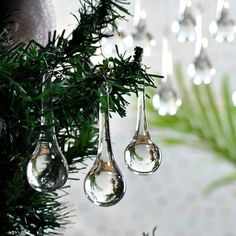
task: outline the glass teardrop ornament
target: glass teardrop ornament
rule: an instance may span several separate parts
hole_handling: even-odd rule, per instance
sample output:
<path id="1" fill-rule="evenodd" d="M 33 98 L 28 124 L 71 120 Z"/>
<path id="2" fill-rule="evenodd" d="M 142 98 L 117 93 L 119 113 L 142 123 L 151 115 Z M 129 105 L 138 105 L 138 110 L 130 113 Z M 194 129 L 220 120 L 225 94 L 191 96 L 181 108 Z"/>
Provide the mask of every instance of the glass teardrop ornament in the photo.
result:
<path id="1" fill-rule="evenodd" d="M 125 51 L 124 38 L 126 37 L 125 33 L 120 26 L 117 26 L 116 30 L 115 28 L 111 26 L 109 27 L 108 25 L 106 32 L 104 33 L 112 37 L 105 37 L 102 39 L 101 52 L 103 55 L 108 57 L 111 56 L 116 56 L 116 48 L 115 46 L 116 44 L 119 50 L 119 53 L 123 54 Z"/>
<path id="2" fill-rule="evenodd" d="M 153 96 L 153 107 L 157 110 L 158 110 L 159 115 L 163 116 L 168 115 L 176 115 L 178 109 L 181 105 L 182 104 L 181 100 L 178 96 L 177 92 L 175 90 L 169 82 L 164 82 L 160 87 L 158 91 L 158 93 Z"/>
<path id="3" fill-rule="evenodd" d="M 196 27 L 196 38 L 195 53 L 195 57 L 193 61 L 194 62 L 190 64 L 188 68 L 188 74 L 193 81 L 193 83 L 197 85 L 204 84 L 208 84 L 212 81 L 212 77 L 215 73 L 215 69 L 212 66 L 211 62 L 209 58 L 206 50 L 208 46 L 208 42 L 207 38 L 203 37 L 202 34 L 202 17 L 200 11 L 199 11 L 196 20 L 197 18 Z"/>
<path id="4" fill-rule="evenodd" d="M 133 51 L 134 46 L 138 46 L 143 48 L 144 50 L 144 56 L 146 57 L 150 56 L 151 52 L 151 47 L 155 46 L 156 45 L 156 41 L 150 32 L 147 31 L 146 18 L 146 12 L 143 10 L 141 10 L 141 0 L 136 0 L 135 3 L 134 23 L 132 33 L 124 38 L 124 43 L 130 52 Z"/>
<path id="5" fill-rule="evenodd" d="M 193 16 L 191 7 L 192 3 L 191 0 L 181 0 L 180 3 L 178 17 L 172 24 L 172 31 L 175 35 L 178 41 L 180 42 L 184 42 L 189 41 L 191 42 L 195 40 L 195 28 L 196 22 L 194 16 Z"/>
<path id="6" fill-rule="evenodd" d="M 228 0 L 218 0 L 216 15 L 216 19 L 210 23 L 209 28 L 210 32 L 213 36 L 217 42 L 221 43 L 226 41 L 231 42 L 233 41 L 235 37 L 236 27 L 235 21 L 230 18 L 229 9 L 229 7 L 230 5 Z"/>
<path id="7" fill-rule="evenodd" d="M 138 103 L 138 111 L 136 129 L 133 139 L 128 145 L 125 150 L 124 154 L 126 163 L 129 169 L 134 173 L 140 175 L 148 175 L 154 173 L 159 167 L 161 163 L 161 155 L 160 151 L 158 147 L 151 139 L 150 133 L 147 129 L 146 115 L 145 110 L 145 102 L 144 87 L 143 90 L 139 92 Z"/>
<path id="8" fill-rule="evenodd" d="M 199 55 L 194 59 L 193 63 L 189 65 L 188 69 L 188 73 L 191 78 L 192 79 L 194 84 L 198 85 L 203 84 L 208 84 L 212 81 L 212 77 L 215 73 L 215 69 L 213 68 L 209 58 L 204 48 L 203 47 Z"/>
<path id="9" fill-rule="evenodd" d="M 100 103 L 99 114 L 99 144 L 97 156 L 93 166 L 85 178 L 84 183 L 84 190 L 85 194 L 90 201 L 96 205 L 106 207 L 114 205 L 121 200 L 124 195 L 126 189 L 126 185 L 121 172 L 115 160 L 113 155 L 110 137 L 109 124 L 109 118 L 108 109 L 104 109 Z"/>
<path id="10" fill-rule="evenodd" d="M 42 107 L 41 128 L 41 132 L 35 149 L 29 162 L 27 166 L 27 178 L 29 183 L 31 187 L 40 192 L 49 193 L 54 191 L 60 188 L 64 185 L 67 180 L 68 176 L 68 165 L 66 160 L 59 147 L 55 133 L 55 129 L 53 124 L 52 103 L 51 96 L 42 100 Z M 44 76 L 43 89 L 43 94 L 47 87 L 48 83 Z M 49 108 L 49 112 L 45 111 Z M 52 78 L 46 78 L 49 80 Z"/>
<path id="11" fill-rule="evenodd" d="M 162 74 L 164 78 L 157 92 L 158 93 L 154 95 L 152 100 L 154 109 L 158 110 L 159 115 L 163 116 L 168 115 L 174 115 L 176 114 L 179 107 L 181 106 L 182 102 L 172 84 L 173 74 L 173 68 L 172 55 L 167 36 L 163 38 L 162 55 Z"/>
<path id="12" fill-rule="evenodd" d="M 67 180 L 68 176 L 68 166 L 66 161 L 58 145 L 55 134 L 48 134 L 42 133 L 39 138 L 39 140 L 30 160 L 27 167 L 27 177 L 28 181 L 32 188 L 40 192 L 44 192 L 45 193 L 54 191 L 60 188 L 64 185 Z"/>

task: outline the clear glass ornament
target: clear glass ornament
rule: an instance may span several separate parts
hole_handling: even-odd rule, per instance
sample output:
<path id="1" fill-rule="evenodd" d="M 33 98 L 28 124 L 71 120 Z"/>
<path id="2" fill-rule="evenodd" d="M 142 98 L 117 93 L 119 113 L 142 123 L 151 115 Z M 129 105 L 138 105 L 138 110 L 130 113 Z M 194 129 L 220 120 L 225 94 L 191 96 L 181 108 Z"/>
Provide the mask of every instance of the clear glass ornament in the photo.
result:
<path id="1" fill-rule="evenodd" d="M 129 169 L 134 173 L 140 175 L 148 175 L 154 173 L 159 167 L 161 163 L 161 155 L 160 151 L 158 147 L 151 139 L 150 133 L 147 128 L 146 114 L 145 107 L 145 100 L 144 85 L 141 91 L 139 91 L 138 104 L 138 111 L 136 129 L 133 139 L 128 145 L 125 150 L 124 154 L 126 163 Z"/>
<path id="2" fill-rule="evenodd" d="M 164 78 L 157 92 L 158 93 L 154 95 L 152 100 L 154 109 L 158 110 L 159 115 L 163 116 L 166 115 L 174 115 L 176 114 L 178 109 L 181 105 L 182 103 L 180 98 L 179 98 L 177 93 L 172 84 L 173 69 L 172 56 L 167 37 L 164 37 L 163 40 L 162 61 L 162 74 Z"/>
<path id="3" fill-rule="evenodd" d="M 31 187 L 40 192 L 49 193 L 54 191 L 60 188 L 64 185 L 67 180 L 68 176 L 68 165 L 66 160 L 59 147 L 55 133 L 55 128 L 53 124 L 53 120 L 52 103 L 51 94 L 47 98 L 43 98 L 42 103 L 41 131 L 36 147 L 29 162 L 27 166 L 27 178 L 29 183 Z M 42 95 L 51 83 L 51 78 L 44 76 L 42 90 Z"/>
<path id="4" fill-rule="evenodd" d="M 121 172 L 115 160 L 113 155 L 110 136 L 109 123 L 109 109 L 104 109 L 101 103 L 100 105 L 99 112 L 99 144 L 97 156 L 92 168 L 87 175 L 84 181 L 84 190 L 85 194 L 90 201 L 96 205 L 106 207 L 114 205 L 121 200 L 124 195 L 126 189 L 126 185 Z M 109 97 L 107 93 L 108 101 Z"/>
<path id="5" fill-rule="evenodd" d="M 176 115 L 177 112 L 182 103 L 180 98 L 179 98 L 177 93 L 170 82 L 164 82 L 160 87 L 158 91 L 158 93 L 153 96 L 153 107 L 158 110 L 159 115 L 163 116 L 168 115 Z"/>
<path id="6" fill-rule="evenodd" d="M 156 41 L 153 37 L 151 33 L 147 31 L 146 18 L 146 12 L 143 10 L 141 10 L 141 2 L 140 0 L 136 0 L 135 3 L 134 23 L 132 33 L 124 38 L 124 42 L 127 48 L 131 51 L 133 51 L 134 46 L 138 46 L 143 48 L 144 50 L 143 54 L 146 57 L 150 56 L 151 52 L 151 47 L 152 47 L 156 45 Z"/>
<path id="7" fill-rule="evenodd" d="M 180 42 L 184 42 L 189 41 L 191 42 L 195 40 L 195 28 L 196 22 L 194 17 L 192 13 L 192 4 L 191 0 L 180 0 L 179 11 L 177 20 L 175 20 L 172 24 L 172 31 L 175 35 L 178 41 Z"/>
<path id="8" fill-rule="evenodd" d="M 110 26 L 105 33 L 109 35 L 113 35 L 110 37 L 105 37 L 102 39 L 101 52 L 103 55 L 107 57 L 112 56 L 116 56 L 116 50 L 115 46 L 116 44 L 119 50 L 119 53 L 123 54 L 125 51 L 124 39 L 126 36 L 124 32 L 120 26 L 118 26 L 116 30 L 114 27 Z"/>
<path id="9" fill-rule="evenodd" d="M 210 23 L 209 28 L 210 32 L 213 36 L 217 42 L 221 43 L 226 41 L 231 42 L 234 40 L 235 36 L 236 26 L 235 21 L 230 18 L 229 9 L 230 5 L 228 0 L 218 0 L 216 15 L 216 19 Z"/>
<path id="10" fill-rule="evenodd" d="M 102 32 L 103 34 L 109 36 L 107 37 L 103 37 L 101 41 L 96 44 L 97 48 L 96 52 L 90 59 L 93 64 L 100 64 L 104 61 L 104 57 L 116 57 L 117 55 L 116 44 L 120 55 L 121 54 L 125 53 L 126 47 L 124 40 L 125 42 L 126 35 L 122 28 L 118 25 L 115 27 L 111 25 L 108 25 L 104 32 Z"/>
<path id="11" fill-rule="evenodd" d="M 197 16 L 196 33 L 196 34 L 195 57 L 193 63 L 189 65 L 188 69 L 188 73 L 194 84 L 198 85 L 203 84 L 208 84 L 212 81 L 212 77 L 215 73 L 215 69 L 212 66 L 211 62 L 207 54 L 206 50 L 208 46 L 208 42 L 207 38 L 203 37 L 202 34 L 202 17 L 200 11 Z"/>

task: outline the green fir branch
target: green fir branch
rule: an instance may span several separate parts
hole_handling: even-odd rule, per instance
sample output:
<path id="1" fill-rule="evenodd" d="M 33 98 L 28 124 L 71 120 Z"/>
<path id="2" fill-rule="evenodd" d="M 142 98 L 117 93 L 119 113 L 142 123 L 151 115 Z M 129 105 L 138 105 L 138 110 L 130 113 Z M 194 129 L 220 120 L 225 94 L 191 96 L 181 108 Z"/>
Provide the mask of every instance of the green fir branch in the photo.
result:
<path id="1" fill-rule="evenodd" d="M 93 65 L 90 58 L 96 54 L 98 42 L 104 37 L 108 37 L 105 30 L 109 24 L 115 27 L 115 21 L 123 18 L 123 14 L 127 14 L 125 6 L 126 1 L 101 0 L 97 1 L 87 0 L 80 3 L 83 7 L 79 10 L 78 25 L 72 34 L 72 39 L 64 38 L 64 31 L 60 36 L 54 32 L 49 34 L 48 44 L 44 47 L 33 41 L 12 46 L 9 34 L 4 30 L 0 30 L 0 141 L 1 145 L 0 152 L 0 184 L 1 188 L 0 219 L 1 224 L 0 235 L 19 235 L 23 229 L 34 235 L 50 235 L 57 234 L 63 226 L 69 222 L 70 210 L 65 208 L 58 200 L 58 195 L 46 195 L 35 191 L 28 185 L 26 175 L 26 167 L 36 144 L 40 130 L 41 100 L 52 94 L 54 120 L 58 142 L 69 164 L 70 173 L 76 173 L 85 167 L 84 161 L 95 156 L 97 151 L 98 131 L 95 127 L 98 117 L 98 105 L 101 100 L 98 92 L 105 81 L 113 87 L 110 99 L 110 111 L 118 113 L 123 117 L 128 103 L 124 96 L 133 93 L 138 94 L 139 86 L 145 78 L 145 85 L 155 87 L 151 77 L 147 72 L 145 67 L 140 65 L 138 57 L 126 57 L 119 55 L 115 58 L 105 58 L 100 65 Z M 50 69 L 54 71 L 52 86 L 42 94 L 42 76 L 48 74 Z M 67 185 L 62 191 L 66 191 Z"/>
<path id="2" fill-rule="evenodd" d="M 156 231 L 157 231 L 157 227 L 156 225 L 152 231 L 152 234 L 151 235 L 148 233 L 143 233 L 143 236 L 153 236 L 157 236 Z"/>

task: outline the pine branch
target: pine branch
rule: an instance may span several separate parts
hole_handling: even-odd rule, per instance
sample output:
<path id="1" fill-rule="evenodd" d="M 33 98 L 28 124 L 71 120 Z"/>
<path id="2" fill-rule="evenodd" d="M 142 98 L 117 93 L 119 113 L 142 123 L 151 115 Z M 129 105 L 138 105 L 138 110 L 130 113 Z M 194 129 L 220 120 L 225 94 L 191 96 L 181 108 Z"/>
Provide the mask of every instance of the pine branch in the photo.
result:
<path id="1" fill-rule="evenodd" d="M 156 225 L 152 231 L 152 235 L 151 235 L 148 233 L 143 233 L 143 236 L 150 236 L 148 235 L 152 236 L 156 236 L 156 233 L 157 227 Z"/>
<path id="2" fill-rule="evenodd" d="M 124 116 L 128 103 L 123 96 L 137 93 L 140 82 L 145 78 L 145 85 L 154 86 L 153 82 L 145 67 L 137 66 L 137 61 L 131 57 L 125 58 L 121 55 L 116 58 L 104 58 L 103 64 L 93 65 L 89 59 L 94 55 L 97 48 L 97 44 L 105 35 L 105 29 L 109 23 L 115 27 L 115 19 L 123 19 L 122 12 L 127 14 L 127 10 L 122 6 L 126 1 L 103 0 L 99 1 L 85 0 L 82 4 L 77 28 L 73 31 L 71 40 L 64 38 L 64 33 L 58 37 L 56 33 L 49 34 L 49 43 L 44 47 L 33 41 L 27 44 L 22 43 L 13 47 L 9 45 L 9 36 L 4 31 L 0 36 L 0 141 L 1 145 L 0 152 L 0 184 L 1 188 L 0 221 L 3 225 L 0 229 L 0 235 L 18 235 L 24 229 L 34 235 L 49 235 L 56 234 L 58 229 L 68 222 L 69 213 L 58 201 L 58 195 L 50 196 L 39 193 L 31 189 L 26 181 L 26 166 L 34 149 L 40 129 L 41 105 L 41 100 L 51 94 L 53 98 L 53 111 L 56 124 L 56 131 L 59 144 L 70 166 L 70 172 L 75 173 L 84 168 L 84 161 L 95 156 L 97 149 L 97 130 L 94 125 L 97 121 L 99 98 L 99 90 L 104 81 L 108 83 L 114 88 L 110 98 L 110 110 Z M 42 93 L 42 76 L 48 73 L 49 69 L 54 71 L 52 86 Z"/>

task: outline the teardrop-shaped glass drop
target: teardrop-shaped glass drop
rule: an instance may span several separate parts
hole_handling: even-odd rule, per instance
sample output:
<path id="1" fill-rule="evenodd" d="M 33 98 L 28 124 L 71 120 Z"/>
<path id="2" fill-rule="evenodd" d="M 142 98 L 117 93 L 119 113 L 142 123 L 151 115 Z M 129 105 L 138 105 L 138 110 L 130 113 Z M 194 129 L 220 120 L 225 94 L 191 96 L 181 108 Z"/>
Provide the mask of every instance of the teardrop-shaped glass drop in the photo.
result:
<path id="1" fill-rule="evenodd" d="M 152 101 L 154 109 L 158 110 L 159 115 L 174 115 L 176 114 L 178 109 L 181 105 L 181 100 L 178 96 L 177 92 L 176 91 L 172 85 L 173 66 L 172 57 L 172 53 L 169 45 L 168 38 L 168 34 L 166 34 L 166 37 L 163 37 L 162 56 L 162 73 L 164 77 L 164 79 L 157 92 L 154 96 Z"/>
<path id="2" fill-rule="evenodd" d="M 158 147 L 150 140 L 150 134 L 146 133 L 147 134 L 134 136 L 132 142 L 126 147 L 125 152 L 125 161 L 129 169 L 134 173 L 140 175 L 148 175 L 153 173 L 159 168 L 161 160 L 160 152 Z"/>
<path id="3" fill-rule="evenodd" d="M 212 78 L 212 77 L 215 73 L 215 69 L 213 68 L 210 60 L 206 52 L 205 48 L 202 47 L 199 55 L 197 55 L 194 59 L 193 63 L 189 65 L 188 69 L 188 73 L 191 78 L 192 79 L 194 84 L 198 85 L 203 84 L 208 84 L 211 82 Z"/>
<path id="4" fill-rule="evenodd" d="M 109 160 L 111 161 L 96 160 L 92 168 L 89 172 L 85 179 L 84 186 L 84 190 L 87 197 L 92 202 L 96 205 L 105 207 L 114 205 L 121 200 L 125 192 L 125 183 L 122 175 L 115 161 Z"/>
<path id="5" fill-rule="evenodd" d="M 210 32 L 213 36 L 217 42 L 221 43 L 225 41 L 231 42 L 233 41 L 235 37 L 236 25 L 234 21 L 234 20 L 231 19 L 229 15 L 229 1 L 225 0 L 218 0 L 218 4 L 217 8 L 216 19 L 210 23 L 209 28 Z"/>
<path id="6" fill-rule="evenodd" d="M 136 130 L 134 137 L 130 144 L 126 147 L 124 155 L 125 155 L 125 161 L 129 169 L 134 173 L 140 175 L 148 175 L 153 173 L 159 168 L 161 161 L 161 154 L 159 149 L 157 145 L 152 142 L 149 132 L 147 129 L 147 126 L 145 108 L 145 98 L 144 91 L 140 91 L 138 101 L 138 112 Z"/>
<path id="7" fill-rule="evenodd" d="M 28 181 L 32 188 L 40 192 L 44 192 L 45 193 L 54 191 L 60 188 L 64 185 L 67 180 L 68 176 L 68 166 L 66 160 L 61 151 L 58 145 L 55 134 L 51 134 L 45 135 L 46 134 L 41 134 L 35 150 L 32 155 L 27 167 L 27 177 Z"/>
<path id="8" fill-rule="evenodd" d="M 179 15 L 177 19 L 172 24 L 172 31 L 175 35 L 178 41 L 181 42 L 191 41 L 191 42 L 195 40 L 195 26 L 196 24 L 194 16 L 192 15 L 191 6 L 191 1 L 189 0 L 181 0 L 180 3 L 179 11 Z"/>
<path id="9" fill-rule="evenodd" d="M 102 54 L 108 57 L 111 56 L 116 56 L 116 49 L 115 45 L 117 45 L 119 49 L 119 53 L 123 54 L 125 51 L 124 39 L 126 36 L 124 32 L 121 27 L 119 27 L 116 29 L 113 28 L 115 27 L 108 27 L 107 31 L 105 33 L 108 35 L 113 35 L 110 37 L 106 37 L 102 39 L 102 46 L 101 48 Z"/>
<path id="10" fill-rule="evenodd" d="M 196 19 L 196 36 L 195 53 L 195 57 L 192 64 L 189 65 L 188 69 L 188 73 L 194 84 L 198 85 L 203 84 L 208 84 L 212 81 L 212 77 L 215 73 L 215 69 L 213 68 L 209 58 L 207 54 L 206 50 L 208 46 L 208 42 L 207 38 L 203 37 L 202 32 L 202 18 L 201 9 L 199 9 Z"/>
<path id="11" fill-rule="evenodd" d="M 155 46 L 156 44 L 156 42 L 152 35 L 152 34 L 147 31 L 146 20 L 146 13 L 144 10 L 140 11 L 136 14 L 140 14 L 136 17 L 137 19 L 135 23 L 132 32 L 132 34 L 124 38 L 124 42 L 127 47 L 128 48 L 133 51 L 134 44 L 136 46 L 142 47 L 144 50 L 144 55 L 145 57 L 150 56 L 151 52 L 151 47 Z"/>
<path id="12" fill-rule="evenodd" d="M 89 200 L 96 205 L 105 207 L 114 205 L 121 200 L 124 195 L 126 189 L 126 185 L 121 172 L 115 161 L 112 150 L 109 127 L 109 118 L 108 111 L 104 111 L 100 103 L 99 122 L 99 146 L 97 156 L 95 162 L 93 166 L 87 175 L 84 181 L 84 191 Z"/>
<path id="13" fill-rule="evenodd" d="M 153 107 L 158 110 L 159 115 L 163 116 L 168 115 L 174 115 L 176 114 L 178 109 L 181 105 L 181 99 L 179 98 L 177 93 L 171 85 L 170 83 L 166 82 L 164 82 L 160 87 L 157 94 L 154 95 L 153 100 Z"/>
<path id="14" fill-rule="evenodd" d="M 47 193 L 54 191 L 60 188 L 64 185 L 67 180 L 68 176 L 68 165 L 66 160 L 59 147 L 55 133 L 55 129 L 53 123 L 52 100 L 50 91 L 48 96 L 42 99 L 42 106 L 41 129 L 41 133 L 35 149 L 29 162 L 27 166 L 27 178 L 29 183 L 31 187 L 40 192 Z M 51 81 L 51 76 L 47 77 L 43 76 L 42 95 L 45 91 L 45 89 L 50 89 Z"/>

